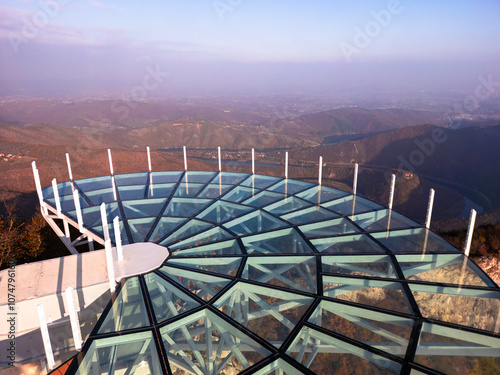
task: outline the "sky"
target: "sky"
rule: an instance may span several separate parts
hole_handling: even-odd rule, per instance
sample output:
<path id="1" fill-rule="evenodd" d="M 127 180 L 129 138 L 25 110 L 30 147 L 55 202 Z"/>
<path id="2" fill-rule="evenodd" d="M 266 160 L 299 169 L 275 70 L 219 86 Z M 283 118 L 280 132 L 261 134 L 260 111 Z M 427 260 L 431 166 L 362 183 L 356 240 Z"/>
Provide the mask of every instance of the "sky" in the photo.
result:
<path id="1" fill-rule="evenodd" d="M 500 0 L 391 0 L 387 1 L 293 0 L 148 0 L 143 1 L 117 0 L 3 0 L 0 4 L 0 95 L 62 96 L 67 95 L 105 95 L 147 97 L 177 96 L 290 94 L 350 90 L 456 90 L 474 88 L 479 76 L 500 77 Z"/>

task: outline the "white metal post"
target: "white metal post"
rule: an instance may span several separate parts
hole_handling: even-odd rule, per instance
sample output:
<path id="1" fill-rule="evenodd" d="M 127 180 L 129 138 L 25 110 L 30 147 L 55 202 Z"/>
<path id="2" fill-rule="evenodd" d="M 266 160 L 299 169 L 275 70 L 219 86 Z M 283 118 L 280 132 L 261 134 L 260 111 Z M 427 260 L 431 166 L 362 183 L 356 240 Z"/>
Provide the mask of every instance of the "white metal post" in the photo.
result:
<path id="1" fill-rule="evenodd" d="M 111 245 L 111 241 L 109 238 L 105 243 L 105 250 L 107 266 L 108 276 L 110 289 L 111 293 L 114 293 L 116 286 L 115 277 L 115 273 L 113 261 L 113 257 Z"/>
<path id="2" fill-rule="evenodd" d="M 357 193 L 357 188 L 358 170 L 358 165 L 356 162 L 354 172 L 353 189 L 353 194 L 356 195 Z"/>
<path id="3" fill-rule="evenodd" d="M 285 179 L 288 179 L 288 151 L 286 151 L 285 154 Z"/>
<path id="4" fill-rule="evenodd" d="M 38 314 L 43 343 L 46 355 L 49 370 L 52 370 L 55 366 L 55 362 L 49 335 L 44 309 L 42 304 L 38 304 L 37 307 Z"/>
<path id="5" fill-rule="evenodd" d="M 102 224 L 104 239 L 106 241 L 110 238 L 109 233 L 109 228 L 107 215 L 104 201 L 100 206 L 100 211 Z"/>
<path id="6" fill-rule="evenodd" d="M 37 194 L 39 199 L 40 209 L 43 215 L 48 215 L 48 212 L 43 201 L 43 194 L 38 170 L 36 166 L 36 162 L 34 160 L 32 163 L 32 167 L 35 183 Z"/>
<path id="7" fill-rule="evenodd" d="M 476 216 L 477 212 L 473 209 L 471 209 L 471 213 L 470 218 L 467 235 L 466 241 L 464 249 L 464 252 L 467 257 L 469 256 L 470 250 L 473 234 L 475 223 Z"/>
<path id="8" fill-rule="evenodd" d="M 52 185 L 54 197 L 56 205 L 57 214 L 60 219 L 61 217 L 61 205 L 60 198 L 58 190 L 56 178 L 55 177 L 52 181 Z"/>
<path id="9" fill-rule="evenodd" d="M 388 206 L 389 210 L 392 210 L 393 206 L 394 197 L 395 189 L 396 175 L 394 174 L 392 174 L 391 179 L 391 183 L 389 199 Z"/>
<path id="10" fill-rule="evenodd" d="M 184 166 L 186 172 L 187 170 L 187 159 L 186 146 L 183 146 L 184 162 Z"/>
<path id="11" fill-rule="evenodd" d="M 427 229 L 430 229 L 431 220 L 433 208 L 434 199 L 435 193 L 434 189 L 431 188 L 430 191 L 428 204 L 426 218 L 426 223 L 425 225 Z"/>
<path id="12" fill-rule="evenodd" d="M 221 172 L 221 150 L 219 146 L 218 148 L 218 162 L 219 172 Z"/>
<path id="13" fill-rule="evenodd" d="M 123 251 L 121 238 L 120 223 L 119 218 L 117 215 L 113 220 L 114 232 L 115 236 L 115 240 L 117 255 L 119 261 L 123 261 Z"/>
<path id="14" fill-rule="evenodd" d="M 321 185 L 322 183 L 322 168 L 323 160 L 321 155 L 319 158 L 319 172 L 318 181 L 318 185 Z"/>
<path id="15" fill-rule="evenodd" d="M 114 174 L 112 159 L 111 151 L 109 148 L 108 150 L 108 154 L 110 169 L 111 175 L 115 175 Z"/>
<path id="16" fill-rule="evenodd" d="M 73 289 L 70 285 L 65 292 L 66 301 L 69 313 L 71 326 L 74 340 L 75 348 L 79 352 L 82 348 L 82 340 L 79 321 L 77 312 L 74 305 Z"/>
<path id="17" fill-rule="evenodd" d="M 151 158 L 150 152 L 150 148 L 151 147 L 147 146 L 147 150 L 148 164 L 148 169 L 150 173 L 152 171 Z"/>
<path id="18" fill-rule="evenodd" d="M 73 192 L 73 196 L 75 207 L 77 218 L 77 220 L 79 227 L 80 232 L 83 233 L 84 230 L 83 225 L 83 218 L 80 203 L 79 197 L 78 190 L 74 190 Z"/>
<path id="19" fill-rule="evenodd" d="M 70 158 L 68 153 L 66 153 L 66 158 L 68 170 L 70 181 L 73 181 L 72 169 L 71 168 Z"/>
<path id="20" fill-rule="evenodd" d="M 252 150 L 252 174 L 255 174 L 255 152 L 253 147 Z"/>

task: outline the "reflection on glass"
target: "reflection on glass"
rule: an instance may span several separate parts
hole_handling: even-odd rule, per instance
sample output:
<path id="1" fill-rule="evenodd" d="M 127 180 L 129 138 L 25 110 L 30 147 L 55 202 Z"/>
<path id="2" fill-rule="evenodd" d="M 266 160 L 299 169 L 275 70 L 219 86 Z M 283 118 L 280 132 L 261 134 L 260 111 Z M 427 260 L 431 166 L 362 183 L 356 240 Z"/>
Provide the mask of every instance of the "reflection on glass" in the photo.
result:
<path id="1" fill-rule="evenodd" d="M 322 253 L 343 254 L 353 254 L 376 253 L 386 253 L 383 249 L 367 236 L 363 234 L 356 235 L 351 235 L 328 238 L 321 238 L 310 240 L 316 249 Z"/>
<path id="2" fill-rule="evenodd" d="M 248 253 L 251 254 L 260 253 L 264 254 L 309 253 L 313 253 L 313 251 L 294 229 L 286 229 L 269 232 L 253 236 L 243 237 L 243 243 Z"/>
<path id="3" fill-rule="evenodd" d="M 260 210 L 257 210 L 226 223 L 223 226 L 235 233 L 239 235 L 249 234 L 253 234 L 267 230 L 271 230 L 286 227 L 287 225 L 286 223 L 265 212 Z"/>
<path id="4" fill-rule="evenodd" d="M 316 223 L 299 226 L 299 228 L 308 238 L 321 237 L 328 237 L 351 233 L 359 232 L 360 231 L 345 218 L 339 218 L 337 219 L 329 220 Z"/>
<path id="5" fill-rule="evenodd" d="M 372 255 L 354 256 L 356 255 L 343 256 L 337 255 L 339 256 L 325 256 L 321 258 L 322 266 L 322 271 L 325 273 L 333 273 L 354 276 L 368 276 L 386 278 L 397 278 L 397 275 L 395 271 L 390 257 L 386 255 Z"/>

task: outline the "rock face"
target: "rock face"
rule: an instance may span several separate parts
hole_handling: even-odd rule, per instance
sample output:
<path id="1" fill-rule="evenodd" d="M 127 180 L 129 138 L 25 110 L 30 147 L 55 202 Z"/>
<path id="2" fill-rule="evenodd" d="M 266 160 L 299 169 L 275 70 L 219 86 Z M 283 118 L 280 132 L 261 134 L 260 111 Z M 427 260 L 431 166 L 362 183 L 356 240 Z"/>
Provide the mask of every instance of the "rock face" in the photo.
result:
<path id="1" fill-rule="evenodd" d="M 490 276 L 497 285 L 500 285 L 500 261 L 498 258 L 490 257 L 481 257 L 473 260 Z"/>

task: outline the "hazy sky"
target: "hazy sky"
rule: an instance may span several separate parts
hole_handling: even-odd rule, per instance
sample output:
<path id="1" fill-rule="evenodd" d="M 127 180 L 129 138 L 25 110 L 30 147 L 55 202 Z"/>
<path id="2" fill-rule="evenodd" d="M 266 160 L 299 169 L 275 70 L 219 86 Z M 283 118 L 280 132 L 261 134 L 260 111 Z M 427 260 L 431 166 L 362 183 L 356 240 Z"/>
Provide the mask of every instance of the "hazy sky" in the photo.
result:
<path id="1" fill-rule="evenodd" d="M 500 1 L 496 0 L 426 0 L 356 1 L 322 0 L 156 0 L 150 1 L 104 0 L 2 0 L 0 7 L 0 94 L 59 95 L 100 92 L 121 95 L 147 92 L 147 96 L 178 95 L 291 93 L 356 89 L 376 89 L 445 90 L 457 88 L 474 88 L 479 76 L 493 75 L 495 81 L 500 81 Z"/>

